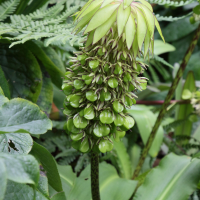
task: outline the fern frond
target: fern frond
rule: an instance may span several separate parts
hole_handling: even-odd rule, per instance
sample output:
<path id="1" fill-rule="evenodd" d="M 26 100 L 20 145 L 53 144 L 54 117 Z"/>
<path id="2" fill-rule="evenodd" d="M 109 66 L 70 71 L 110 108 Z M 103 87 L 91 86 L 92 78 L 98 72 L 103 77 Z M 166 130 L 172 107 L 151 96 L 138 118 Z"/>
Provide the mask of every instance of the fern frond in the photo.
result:
<path id="1" fill-rule="evenodd" d="M 1 4 L 0 7 L 0 21 L 2 21 L 8 17 L 9 15 L 10 14 L 14 12 L 16 8 L 20 1 L 21 0 L 9 0 L 11 1 L 7 1 Z"/>
<path id="2" fill-rule="evenodd" d="M 147 0 L 149 3 L 154 4 L 169 6 L 179 7 L 182 6 L 187 5 L 195 1 L 193 0 L 182 1 L 178 2 L 180 1 L 165 0 Z"/>
<path id="3" fill-rule="evenodd" d="M 76 35 L 72 34 L 72 29 L 73 31 L 74 24 L 68 23 L 70 24 L 63 23 L 70 15 L 77 11 L 79 6 L 70 7 L 69 9 L 62 13 L 58 16 L 54 18 L 46 19 L 44 18 L 55 12 L 57 13 L 60 8 L 56 5 L 48 11 L 41 11 L 41 10 L 29 15 L 15 15 L 11 16 L 11 23 L 0 23 L 0 35 L 5 34 L 12 35 L 6 38 L 14 42 L 9 46 L 11 47 L 17 44 L 23 43 L 29 40 L 36 40 L 40 39 L 45 38 L 44 44 L 47 46 L 51 44 L 54 44 L 59 41 L 61 45 L 62 44 L 69 43 L 73 46 L 74 43 L 81 45 L 84 39 L 80 34 Z M 38 15 L 36 18 L 36 13 Z M 43 17 L 43 20 L 40 18 Z M 39 19 L 35 21 L 35 19 Z"/>
<path id="4" fill-rule="evenodd" d="M 77 173 L 81 171 L 81 169 L 86 167 L 90 162 L 90 156 L 89 158 L 88 154 L 82 154 L 84 155 L 80 156 L 75 167 L 75 172 Z"/>
<path id="5" fill-rule="evenodd" d="M 179 20 L 189 16 L 193 13 L 191 12 L 186 15 L 179 17 L 165 16 L 160 16 L 158 13 L 156 16 L 157 20 L 160 21 L 170 21 L 170 22 Z"/>

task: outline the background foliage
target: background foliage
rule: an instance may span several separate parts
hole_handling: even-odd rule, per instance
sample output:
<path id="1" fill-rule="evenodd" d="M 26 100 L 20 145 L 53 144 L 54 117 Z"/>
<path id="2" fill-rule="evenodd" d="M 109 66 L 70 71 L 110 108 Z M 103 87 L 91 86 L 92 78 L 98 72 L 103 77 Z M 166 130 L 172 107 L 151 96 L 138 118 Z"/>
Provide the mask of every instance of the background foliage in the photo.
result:
<path id="1" fill-rule="evenodd" d="M 79 0 L 0 0 L 0 135 L 0 200 L 17 200 L 19 196 L 23 200 L 45 200 L 49 199 L 56 200 L 91 199 L 90 178 L 90 154 L 82 154 L 71 147 L 71 139 L 67 134 L 64 126 L 66 118 L 62 113 L 63 101 L 65 96 L 61 89 L 62 79 L 65 74 L 65 68 L 69 66 L 69 60 L 74 51 L 78 51 L 86 37 L 81 33 L 75 36 L 71 33 L 74 26 L 72 14 L 79 10 L 87 1 Z M 174 100 L 189 100 L 186 104 L 173 103 L 169 106 L 155 139 L 143 166 L 141 173 L 135 180 L 131 180 L 142 150 L 147 141 L 160 109 L 160 104 L 164 100 L 177 71 L 198 26 L 199 22 L 191 24 L 189 19 L 193 15 L 192 11 L 199 3 L 193 0 L 181 1 L 155 0 L 148 0 L 153 6 L 156 17 L 160 22 L 166 43 L 162 42 L 157 32 L 155 34 L 155 56 L 144 61 L 150 66 L 144 75 L 150 79 L 147 90 L 138 93 L 138 105 L 133 106 L 128 112 L 136 120 L 136 125 L 126 136 L 122 141 L 114 142 L 114 150 L 106 154 L 100 154 L 100 190 L 102 200 L 126 200 L 130 199 L 139 200 L 151 199 L 168 200 L 176 199 L 180 200 L 199 199 L 200 162 L 198 158 L 200 146 L 200 118 L 190 103 L 190 96 L 184 96 L 187 89 L 191 93 L 196 92 L 200 86 L 200 73 L 199 69 L 200 45 L 200 40 L 195 49 L 174 95 Z"/>

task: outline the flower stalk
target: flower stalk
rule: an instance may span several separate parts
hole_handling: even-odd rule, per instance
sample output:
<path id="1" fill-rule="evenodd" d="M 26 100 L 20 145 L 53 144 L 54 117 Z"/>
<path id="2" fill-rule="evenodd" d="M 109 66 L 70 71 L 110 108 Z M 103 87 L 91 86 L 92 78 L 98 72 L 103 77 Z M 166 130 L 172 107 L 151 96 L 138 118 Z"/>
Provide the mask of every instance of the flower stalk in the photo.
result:
<path id="1" fill-rule="evenodd" d="M 91 155 L 91 185 L 92 199 L 95 200 L 100 200 L 99 182 L 99 157 L 98 153 L 96 153 L 92 152 Z"/>
<path id="2" fill-rule="evenodd" d="M 175 79 L 174 79 L 164 103 L 161 109 L 154 126 L 147 142 L 144 148 L 138 164 L 133 175 L 132 179 L 134 179 L 138 176 L 143 165 L 145 159 L 153 142 L 156 135 L 156 133 L 161 123 L 166 112 L 167 107 L 169 104 L 174 95 L 175 91 L 180 80 L 186 67 L 189 60 L 197 43 L 200 36 L 200 25 L 199 25 L 194 36 L 186 53 L 183 60 L 181 65 L 176 75 Z"/>

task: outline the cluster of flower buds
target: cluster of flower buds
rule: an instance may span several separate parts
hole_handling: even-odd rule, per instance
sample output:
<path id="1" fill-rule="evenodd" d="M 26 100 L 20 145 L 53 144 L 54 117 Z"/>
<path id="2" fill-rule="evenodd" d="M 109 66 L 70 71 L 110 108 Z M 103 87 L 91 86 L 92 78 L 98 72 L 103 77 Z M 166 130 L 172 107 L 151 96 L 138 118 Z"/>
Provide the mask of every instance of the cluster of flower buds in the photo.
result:
<path id="1" fill-rule="evenodd" d="M 134 91 L 146 89 L 147 79 L 141 75 L 146 68 L 146 64 L 136 59 L 141 56 L 145 57 L 151 51 L 153 54 L 154 32 L 155 25 L 162 37 L 161 29 L 153 13 L 151 5 L 144 0 L 133 1 L 127 0 L 89 0 L 77 15 L 76 19 L 78 22 L 74 30 L 75 32 L 79 32 L 87 25 L 85 32 L 88 36 L 84 48 L 79 52 L 75 52 L 76 57 L 72 58 L 70 62 L 70 66 L 67 70 L 64 82 L 62 88 L 66 96 L 64 104 L 64 113 L 69 117 L 65 126 L 73 141 L 72 147 L 84 153 L 91 151 L 100 152 L 104 153 L 112 150 L 113 146 L 112 138 L 118 141 L 125 135 L 126 131 L 134 126 L 134 119 L 127 114 L 126 109 L 136 103 Z"/>

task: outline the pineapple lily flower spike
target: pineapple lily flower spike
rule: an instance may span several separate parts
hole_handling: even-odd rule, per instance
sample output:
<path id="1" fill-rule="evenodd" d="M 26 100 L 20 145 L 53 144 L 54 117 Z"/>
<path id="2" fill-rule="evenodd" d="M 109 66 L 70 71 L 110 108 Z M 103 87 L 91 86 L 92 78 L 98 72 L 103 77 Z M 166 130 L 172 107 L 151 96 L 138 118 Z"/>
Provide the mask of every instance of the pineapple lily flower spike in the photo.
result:
<path id="1" fill-rule="evenodd" d="M 113 139 L 118 141 L 125 135 L 126 131 L 134 126 L 134 119 L 128 115 L 126 108 L 131 106 L 136 103 L 136 96 L 134 92 L 138 90 L 142 91 L 146 89 L 147 79 L 141 76 L 147 66 L 145 63 L 139 61 L 137 58 L 143 55 L 144 59 L 149 53 L 153 54 L 154 50 L 154 30 L 156 26 L 159 33 L 164 40 L 159 24 L 153 13 L 151 5 L 144 0 L 139 0 L 135 1 L 129 0 L 89 0 L 82 9 L 76 15 L 77 24 L 73 31 L 77 33 L 84 29 L 84 33 L 88 36 L 84 47 L 80 52 L 76 52 L 76 56 L 70 62 L 70 66 L 67 70 L 64 82 L 62 88 L 65 94 L 67 95 L 64 104 L 64 114 L 68 115 L 68 120 L 65 126 L 73 141 L 72 147 L 84 153 L 91 151 L 104 153 L 112 150 L 113 146 Z"/>

